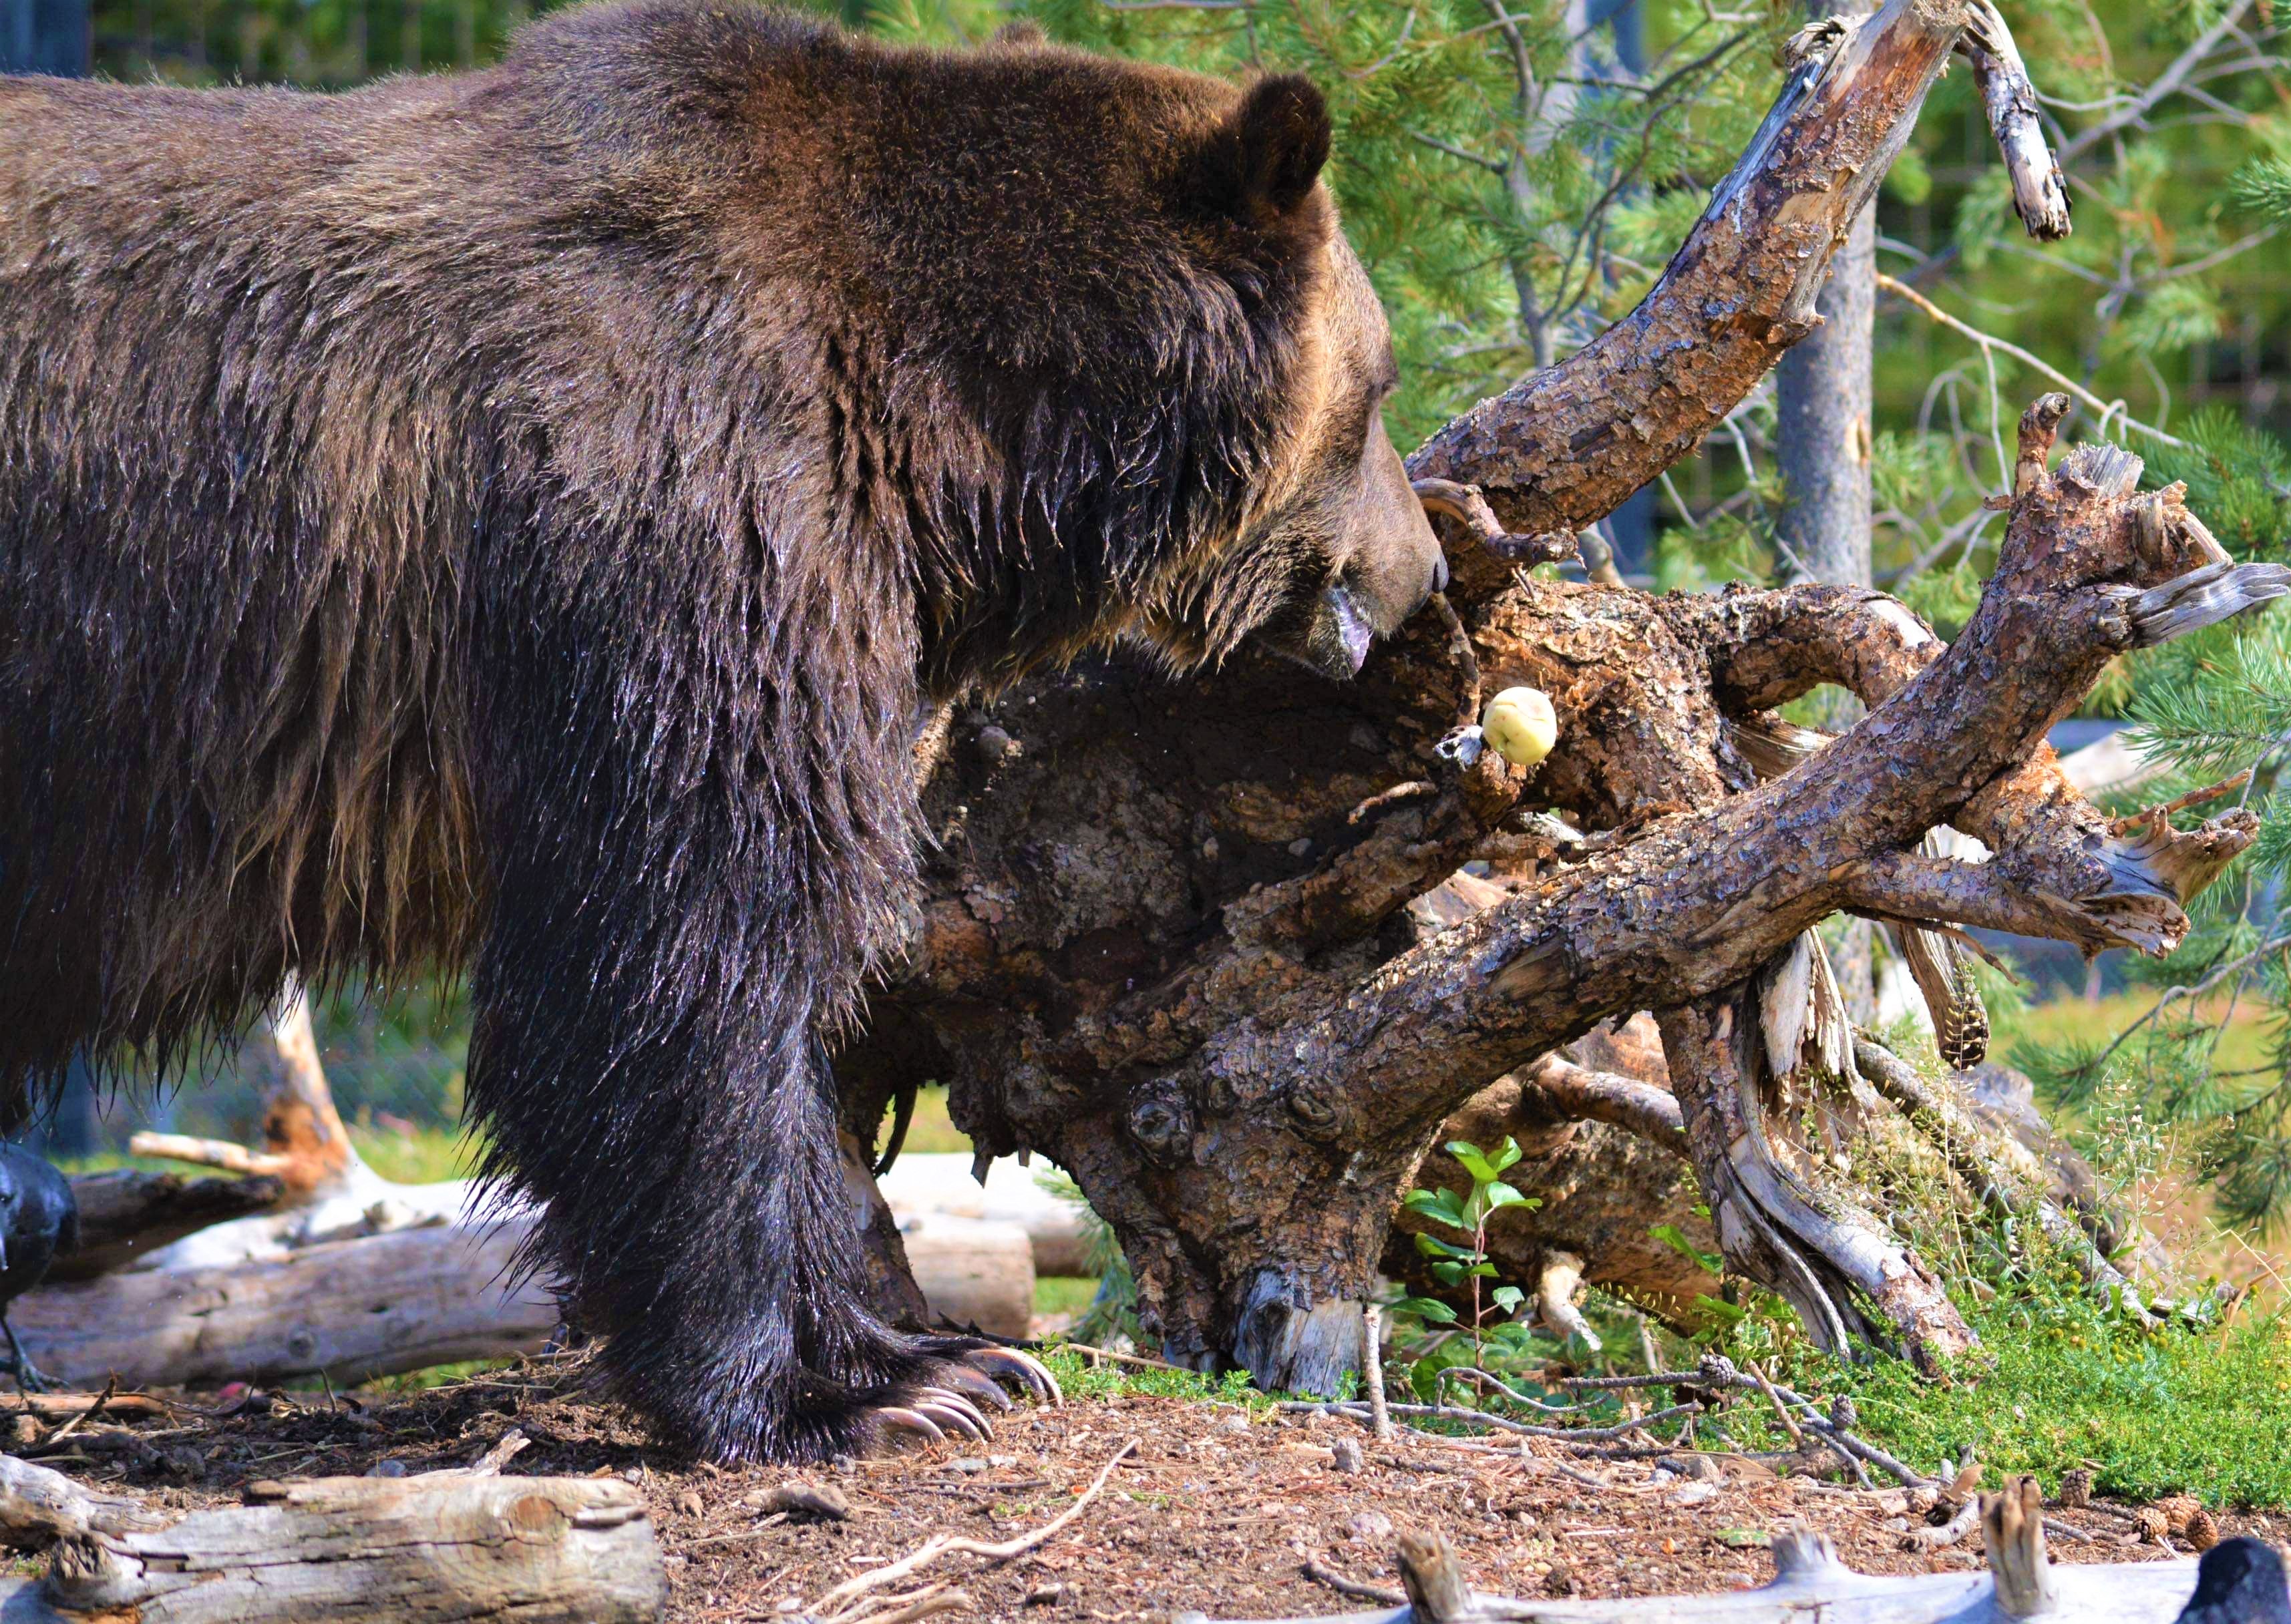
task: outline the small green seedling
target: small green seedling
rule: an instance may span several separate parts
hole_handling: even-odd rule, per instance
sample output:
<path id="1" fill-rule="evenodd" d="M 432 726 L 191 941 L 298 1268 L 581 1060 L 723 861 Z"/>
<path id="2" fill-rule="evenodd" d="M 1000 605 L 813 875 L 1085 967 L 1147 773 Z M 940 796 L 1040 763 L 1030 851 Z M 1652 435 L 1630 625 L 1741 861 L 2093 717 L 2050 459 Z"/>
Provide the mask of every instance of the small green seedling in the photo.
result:
<path id="1" fill-rule="evenodd" d="M 1523 1152 L 1508 1136 L 1492 1154 L 1466 1141 L 1449 1142 L 1444 1147 L 1473 1181 L 1468 1195 L 1446 1189 L 1413 1189 L 1403 1200 L 1406 1210 L 1469 1237 L 1467 1244 L 1456 1244 L 1419 1231 L 1413 1239 L 1433 1277 L 1451 1289 L 1468 1284 L 1472 1298 L 1470 1330 L 1476 1360 L 1483 1352 L 1481 1280 L 1496 1278 L 1498 1272 L 1486 1255 L 1487 1225 L 1494 1213 L 1512 1205 L 1531 1210 L 1540 1203 L 1502 1180 L 1503 1173 L 1521 1160 Z M 1488 1293 L 1490 1303 L 1508 1317 L 1490 1337 L 1505 1344 L 1517 1341 L 1526 1331 L 1515 1318 L 1525 1303 L 1524 1292 L 1514 1285 L 1498 1285 Z M 1452 1325 L 1459 1316 L 1446 1303 L 1433 1298 L 1408 1297 L 1393 1305 L 1399 1311 L 1413 1314 L 1428 1324 Z"/>

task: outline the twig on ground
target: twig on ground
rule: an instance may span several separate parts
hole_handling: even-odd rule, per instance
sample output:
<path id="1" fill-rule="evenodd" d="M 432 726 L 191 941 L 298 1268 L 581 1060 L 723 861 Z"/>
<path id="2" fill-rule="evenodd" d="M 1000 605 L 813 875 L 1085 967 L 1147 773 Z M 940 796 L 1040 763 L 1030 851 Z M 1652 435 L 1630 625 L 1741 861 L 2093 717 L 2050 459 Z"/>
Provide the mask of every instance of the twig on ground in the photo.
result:
<path id="1" fill-rule="evenodd" d="M 116 1373 L 109 1377 L 103 1390 L 86 1409 L 67 1421 L 44 1442 L 45 1446 L 52 1446 L 75 1433 L 102 1414 L 117 1392 L 117 1378 Z"/>
<path id="2" fill-rule="evenodd" d="M 1922 1487 L 1931 1481 L 1854 1434 L 1844 1424 L 1823 1416 L 1819 1406 L 1805 1395 L 1776 1384 L 1764 1383 L 1740 1372 L 1730 1361 L 1719 1355 L 1706 1356 L 1696 1371 L 1564 1379 L 1556 1385 L 1572 1391 L 1601 1391 L 1683 1386 L 1754 1391 L 1769 1385 L 1777 1396 L 1804 1411 L 1800 1425 L 1834 1444 L 1847 1456 L 1849 1466 L 1861 1460 L 1883 1469 L 1908 1487 Z"/>
<path id="3" fill-rule="evenodd" d="M 1590 1443 L 1613 1440 L 1660 1422 L 1679 1419 L 1696 1412 L 1700 1406 L 1692 1403 L 1672 1406 L 1648 1415 L 1604 1427 L 1560 1427 L 1522 1422 L 1485 1411 L 1447 1405 L 1394 1404 L 1387 1406 L 1389 1415 L 1454 1419 L 1522 1435 L 1570 1442 Z M 1368 1405 L 1358 1402 L 1283 1401 L 1278 1407 L 1283 1411 L 1335 1412 L 1373 1426 Z"/>
<path id="4" fill-rule="evenodd" d="M 1803 1449 L 1805 1441 L 1803 1430 L 1791 1416 L 1773 1387 L 1758 1364 L 1753 1362 L 1748 1363 L 1745 1367 L 1773 1409 L 1783 1427 L 1795 1444 Z"/>
<path id="5" fill-rule="evenodd" d="M 1443 1386 L 1451 1379 L 1473 1381 L 1492 1388 L 1512 1402 L 1544 1413 L 1561 1414 L 1579 1412 L 1583 1407 L 1579 1404 L 1552 1404 L 1515 1390 L 1491 1372 L 1475 1366 L 1450 1366 L 1439 1371 L 1435 1384 Z"/>
<path id="6" fill-rule="evenodd" d="M 886 1609 L 866 1613 L 855 1604 L 869 1593 L 901 1581 L 946 1554 L 979 1556 L 991 1566 L 1005 1563 L 1042 1545 L 1076 1519 L 1098 1494 L 1118 1465 L 1138 1447 L 1137 1440 L 1130 1439 L 1113 1453 L 1074 1504 L 1034 1532 L 1004 1542 L 988 1543 L 961 1536 L 936 1535 L 904 1558 L 862 1574 L 835 1588 L 804 1612 L 821 1624 L 897 1624 L 956 1605 L 941 1594 L 943 1586 L 896 1599 Z M 924 1604 L 935 1596 L 944 1604 Z"/>
<path id="7" fill-rule="evenodd" d="M 1395 1606 L 1408 1599 L 1403 1591 L 1355 1580 L 1314 1559 L 1307 1559 L 1303 1564 L 1301 1572 L 1306 1578 L 1327 1587 L 1346 1596 L 1370 1601 L 1384 1605 Z"/>
<path id="8" fill-rule="evenodd" d="M 1929 1552 L 1957 1544 L 1981 1523 L 1981 1498 L 1976 1494 L 1967 1497 L 1954 1516 L 1944 1525 L 1914 1529 L 1901 1538 L 1902 1549 L 1922 1552 Z"/>
<path id="9" fill-rule="evenodd" d="M 528 1446 L 531 1441 L 522 1430 L 513 1427 L 504 1433 L 494 1444 L 462 1470 L 468 1475 L 498 1475 L 508 1462 Z"/>

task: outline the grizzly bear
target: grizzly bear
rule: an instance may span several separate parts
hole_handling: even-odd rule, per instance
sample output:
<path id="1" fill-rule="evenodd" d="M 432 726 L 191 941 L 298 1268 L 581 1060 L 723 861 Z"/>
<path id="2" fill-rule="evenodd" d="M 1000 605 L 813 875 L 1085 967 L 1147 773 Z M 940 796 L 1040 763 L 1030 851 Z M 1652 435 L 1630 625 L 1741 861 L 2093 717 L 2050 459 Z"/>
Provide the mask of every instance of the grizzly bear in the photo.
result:
<path id="1" fill-rule="evenodd" d="M 640 0 L 575 8 L 528 28 L 497 68 L 330 94 L 0 79 L 0 1092 L 33 1109 L 81 1051 L 160 1073 L 252 1018 L 293 976 L 398 985 L 435 966 L 467 969 L 474 1014 L 467 1089 L 494 1178 L 546 1203 L 534 1248 L 575 1324 L 601 1334 L 604 1379 L 671 1438 L 719 1459 L 818 1457 L 977 1417 L 1018 1363 L 971 1339 L 899 1335 L 867 1313 L 826 1061 L 870 965 L 899 949 L 919 840 L 911 741 L 932 703 L 1119 641 L 1197 669 L 1255 636 L 1340 678 L 1445 579 L 1436 545 L 1379 420 L 1394 367 L 1384 318 L 1321 182 L 1331 125 L 1307 81 L 1269 76 L 1246 88 L 1012 37 L 961 54 L 893 46 L 734 0 Z"/>

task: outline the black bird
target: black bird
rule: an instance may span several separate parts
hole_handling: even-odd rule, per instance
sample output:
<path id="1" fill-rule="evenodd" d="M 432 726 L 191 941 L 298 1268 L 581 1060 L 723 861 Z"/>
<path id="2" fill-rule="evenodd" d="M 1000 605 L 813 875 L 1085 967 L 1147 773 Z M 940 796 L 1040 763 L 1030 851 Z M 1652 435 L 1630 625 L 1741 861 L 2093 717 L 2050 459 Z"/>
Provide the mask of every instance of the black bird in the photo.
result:
<path id="1" fill-rule="evenodd" d="M 6 1306 L 18 1297 L 41 1283 L 57 1256 L 77 1246 L 79 1213 L 69 1184 L 60 1171 L 44 1160 L 13 1144 L 0 1145 L 0 1332 L 4 1334 L 10 1365 L 22 1390 L 42 1391 L 51 1385 L 24 1355 L 6 1318 Z"/>
<path id="2" fill-rule="evenodd" d="M 2217 1545 L 2201 1557 L 2193 1595 L 2177 1620 L 2177 1624 L 2291 1624 L 2291 1600 L 2282 1561 L 2274 1549 L 2256 1539 L 2240 1536 Z"/>

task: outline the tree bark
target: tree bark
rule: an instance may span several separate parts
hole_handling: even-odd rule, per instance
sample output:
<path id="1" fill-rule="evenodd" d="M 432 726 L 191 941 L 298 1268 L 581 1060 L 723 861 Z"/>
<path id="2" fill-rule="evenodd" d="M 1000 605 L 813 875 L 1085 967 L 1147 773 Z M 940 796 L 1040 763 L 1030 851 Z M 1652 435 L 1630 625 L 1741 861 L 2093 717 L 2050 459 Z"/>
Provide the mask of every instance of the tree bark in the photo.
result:
<path id="1" fill-rule="evenodd" d="M 1861 588 L 1871 584 L 1872 345 L 1876 285 L 1876 224 L 1874 198 L 1854 215 L 1815 305 L 1820 324 L 1781 358 L 1774 370 L 1776 407 L 1775 461 L 1783 480 L 1786 497 L 1775 520 L 1784 575 Z M 1848 14 L 1867 15 L 1868 4 L 1847 7 Z"/>

